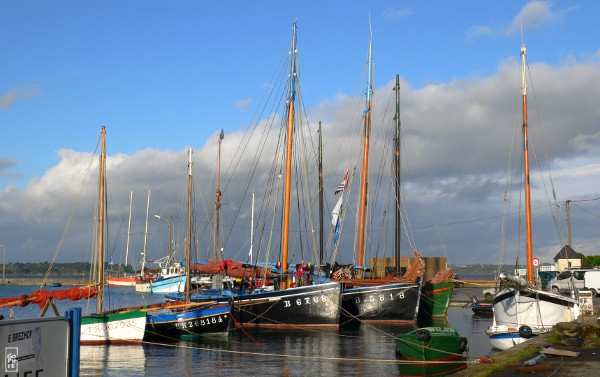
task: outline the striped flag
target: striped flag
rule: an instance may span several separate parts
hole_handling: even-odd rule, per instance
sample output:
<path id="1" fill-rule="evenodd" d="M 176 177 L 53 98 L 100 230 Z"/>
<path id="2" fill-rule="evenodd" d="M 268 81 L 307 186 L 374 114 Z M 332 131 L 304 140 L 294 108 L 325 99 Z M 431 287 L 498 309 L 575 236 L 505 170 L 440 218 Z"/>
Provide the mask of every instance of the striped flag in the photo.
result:
<path id="1" fill-rule="evenodd" d="M 335 194 L 336 196 L 339 192 L 343 192 L 344 190 L 347 186 L 348 181 L 349 167 L 348 167 L 343 180 L 342 181 L 335 191 L 334 195 Z"/>

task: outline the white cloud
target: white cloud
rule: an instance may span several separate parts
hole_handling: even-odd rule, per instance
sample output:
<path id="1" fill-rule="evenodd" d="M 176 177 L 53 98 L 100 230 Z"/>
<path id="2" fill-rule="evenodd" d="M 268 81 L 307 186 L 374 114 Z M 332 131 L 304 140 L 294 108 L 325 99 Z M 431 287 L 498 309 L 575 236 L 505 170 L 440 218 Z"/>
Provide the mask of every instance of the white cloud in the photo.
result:
<path id="1" fill-rule="evenodd" d="M 420 89 L 402 81 L 401 100 L 403 178 L 409 215 L 418 249 L 431 247 L 430 255 L 441 250 L 438 242 L 429 242 L 425 232 L 439 226 L 451 261 L 470 263 L 478 256 L 487 254 L 489 263 L 497 263 L 501 233 L 500 221 L 509 149 L 513 130 L 520 136 L 518 78 L 519 64 L 514 58 L 500 64 L 495 75 L 426 85 Z M 597 122 L 600 117 L 596 99 L 600 97 L 600 65 L 593 62 L 581 63 L 572 62 L 565 66 L 554 67 L 539 63 L 530 65 L 536 85 L 530 87 L 530 120 L 532 147 L 541 159 L 545 153 L 536 127 L 539 120 L 544 127 L 545 147 L 559 170 L 553 175 L 559 199 L 598 195 L 600 150 Z M 0 228 L 20 260 L 50 260 L 89 166 L 89 176 L 58 260 L 87 260 L 93 234 L 97 162 L 90 165 L 91 153 L 64 149 L 59 151 L 60 162 L 22 189 L 10 186 L 0 193 Z M 283 138 L 281 131 L 282 114 L 271 114 L 253 129 L 228 131 L 222 143 L 221 184 L 226 255 L 231 258 L 247 254 L 251 192 L 256 194 L 256 228 L 264 231 L 262 239 L 256 235 L 255 248 L 266 250 L 275 196 L 268 196 L 269 189 L 277 190 L 280 161 Z M 130 189 L 135 191 L 132 229 L 132 249 L 139 253 L 143 240 L 147 189 L 151 189 L 151 214 L 172 215 L 184 220 L 187 185 L 187 148 L 179 151 L 148 149 L 131 154 L 109 154 L 107 161 L 111 252 L 122 253 L 124 240 L 121 220 L 128 209 Z M 317 181 L 314 149 L 318 119 L 323 127 L 326 214 L 335 201 L 332 195 L 347 166 L 360 166 L 361 119 L 364 103 L 363 97 L 340 94 L 307 111 L 310 127 L 302 130 L 311 140 L 302 145 L 299 126 L 295 138 L 297 157 L 293 168 L 307 169 L 301 180 L 311 179 L 309 190 L 314 190 Z M 386 188 L 390 178 L 389 147 L 393 111 L 388 108 L 394 82 L 390 81 L 375 91 L 371 151 L 371 200 L 379 205 L 373 209 L 373 229 L 378 229 L 383 211 L 388 202 Z M 216 185 L 218 130 L 200 147 L 194 147 L 195 205 L 202 257 L 210 250 L 212 213 Z M 166 228 L 158 220 L 151 218 L 149 228 L 150 258 L 158 258 L 166 247 Z M 551 226 L 538 219 L 536 247 L 555 255 Z M 351 259 L 355 202 L 353 198 L 349 203 L 342 262 Z M 579 239 L 588 246 L 597 241 L 593 232 L 584 233 L 593 223 L 578 225 Z M 541 185 L 537 179 L 534 183 L 534 200 L 539 201 Z M 358 191 L 357 178 L 349 192 L 354 197 Z M 271 247 L 271 255 L 279 234 L 274 231 Z M 300 258 L 301 249 L 296 244 L 294 258 Z M 173 234 L 181 234 L 183 227 L 177 226 Z M 417 211 L 415 204 L 430 209 Z M 541 120 L 537 118 L 536 97 Z M 269 181 L 272 172 L 276 180 Z"/>
<path id="2" fill-rule="evenodd" d="M 475 38 L 484 35 L 488 35 L 492 34 L 493 31 L 491 27 L 483 25 L 473 25 L 467 33 L 467 36 L 471 38 Z"/>
<path id="3" fill-rule="evenodd" d="M 248 98 L 249 99 L 240 100 L 236 102 L 235 106 L 239 111 L 243 113 L 247 111 L 248 106 L 252 103 L 252 99 Z"/>
<path id="4" fill-rule="evenodd" d="M 393 19 L 398 19 L 405 18 L 413 14 L 415 12 L 410 8 L 403 8 L 399 9 L 395 7 L 394 7 L 387 9 L 382 12 L 382 16 L 386 18 Z"/>
<path id="5" fill-rule="evenodd" d="M 553 11 L 551 2 L 545 1 L 532 1 L 527 3 L 515 17 L 510 26 L 506 31 L 507 36 L 516 33 L 520 33 L 522 29 L 524 30 L 541 28 L 540 27 L 560 21 L 566 10 L 560 11 Z"/>

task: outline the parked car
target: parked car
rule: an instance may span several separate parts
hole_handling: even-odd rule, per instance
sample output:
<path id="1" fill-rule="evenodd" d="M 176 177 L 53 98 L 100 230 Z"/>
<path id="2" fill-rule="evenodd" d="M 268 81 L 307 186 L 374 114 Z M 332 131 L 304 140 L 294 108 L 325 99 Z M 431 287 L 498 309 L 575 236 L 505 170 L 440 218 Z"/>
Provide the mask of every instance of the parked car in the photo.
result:
<path id="1" fill-rule="evenodd" d="M 556 278 L 551 279 L 548 285 L 551 290 L 556 293 L 563 292 L 569 292 L 574 288 L 579 290 L 584 288 L 584 273 L 589 270 L 565 270 L 555 277 Z"/>

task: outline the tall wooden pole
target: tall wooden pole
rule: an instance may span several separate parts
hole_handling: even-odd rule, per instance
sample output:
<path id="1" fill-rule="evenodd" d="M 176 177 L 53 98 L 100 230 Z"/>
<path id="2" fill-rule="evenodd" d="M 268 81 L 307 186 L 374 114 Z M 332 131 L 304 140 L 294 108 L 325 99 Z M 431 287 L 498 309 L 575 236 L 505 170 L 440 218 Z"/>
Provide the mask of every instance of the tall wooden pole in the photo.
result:
<path id="1" fill-rule="evenodd" d="M 373 88 L 372 73 L 372 37 L 369 44 L 368 64 L 369 63 L 366 93 L 366 102 L 364 118 L 364 134 L 363 157 L 361 188 L 361 194 L 359 210 L 359 234 L 358 245 L 357 268 L 364 268 L 363 261 L 364 254 L 366 210 L 368 183 L 367 181 L 368 177 L 369 140 L 371 121 L 371 97 Z"/>
<path id="2" fill-rule="evenodd" d="M 283 275 L 283 280 L 280 284 L 281 289 L 287 289 L 288 254 L 289 232 L 290 193 L 291 191 L 291 174 L 292 158 L 293 136 L 294 103 L 295 99 L 295 90 L 296 68 L 295 62 L 296 58 L 296 22 L 294 22 L 293 27 L 292 45 L 290 55 L 291 53 L 290 83 L 288 103 L 287 139 L 286 160 L 286 173 L 285 178 L 284 201 L 283 218 L 282 241 L 281 268 Z"/>
<path id="3" fill-rule="evenodd" d="M 401 192 L 400 188 L 401 170 L 400 147 L 400 133 L 401 129 L 400 116 L 400 88 L 399 75 L 396 75 L 396 82 L 395 89 L 396 99 L 396 110 L 394 119 L 395 121 L 396 130 L 394 138 L 395 154 L 394 164 L 395 168 L 395 180 L 394 184 L 395 194 L 395 202 L 396 206 L 395 211 L 395 256 L 396 274 L 400 275 L 401 244 L 402 240 L 401 231 Z"/>
<path id="4" fill-rule="evenodd" d="M 104 291 L 104 243 L 105 231 L 104 227 L 105 217 L 105 205 L 106 195 L 105 186 L 106 180 L 105 173 L 106 163 L 105 126 L 102 126 L 101 135 L 101 150 L 99 168 L 99 204 L 98 211 L 99 215 L 98 232 L 98 255 L 97 274 L 99 281 L 99 287 L 97 293 L 97 311 L 98 313 L 102 312 L 102 308 Z"/>
<path id="5" fill-rule="evenodd" d="M 189 149 L 188 170 L 188 226 L 187 241 L 186 264 L 186 303 L 190 303 L 190 268 L 191 256 L 192 236 L 191 238 L 192 230 L 192 203 L 193 165 L 193 158 L 192 160 L 193 153 L 191 148 Z"/>
<path id="6" fill-rule="evenodd" d="M 319 121 L 319 127 L 318 131 L 319 135 L 318 165 L 319 177 L 319 220 L 320 224 L 319 239 L 319 264 L 323 263 L 323 245 L 324 241 L 323 232 L 324 228 L 323 215 L 323 182 L 322 159 L 322 134 L 321 121 Z"/>
<path id="7" fill-rule="evenodd" d="M 6 255 L 6 243 L 4 243 L 3 246 L 3 272 L 2 276 L 3 280 L 3 284 L 6 284 L 5 273 L 5 263 Z"/>
<path id="8" fill-rule="evenodd" d="M 566 217 L 568 229 L 568 245 L 570 246 L 572 245 L 571 232 L 570 212 L 570 200 L 567 200 L 566 203 Z"/>
<path id="9" fill-rule="evenodd" d="M 220 186 L 220 166 L 221 146 L 221 142 L 224 136 L 224 133 L 222 129 L 219 139 L 218 146 L 218 181 L 216 191 L 215 214 L 215 258 L 219 260 L 219 216 L 221 205 L 220 199 L 221 195 Z"/>
<path id="10" fill-rule="evenodd" d="M 526 232 L 527 254 L 527 275 L 528 281 L 532 283 L 534 278 L 532 260 L 533 256 L 532 247 L 532 234 L 531 211 L 530 182 L 529 166 L 528 143 L 527 107 L 527 88 L 525 71 L 526 69 L 526 49 L 524 43 L 521 50 L 522 64 L 522 97 L 523 119 L 522 131 L 523 137 L 524 158 L 525 192 L 526 218 Z"/>

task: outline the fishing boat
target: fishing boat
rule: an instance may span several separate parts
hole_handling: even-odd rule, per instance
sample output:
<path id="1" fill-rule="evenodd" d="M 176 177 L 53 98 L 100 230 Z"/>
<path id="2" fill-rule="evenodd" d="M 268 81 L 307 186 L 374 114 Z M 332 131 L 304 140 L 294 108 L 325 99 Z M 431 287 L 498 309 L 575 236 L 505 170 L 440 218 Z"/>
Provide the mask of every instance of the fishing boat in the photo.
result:
<path id="1" fill-rule="evenodd" d="M 453 293 L 454 285 L 451 280 L 453 273 L 451 269 L 447 269 L 442 271 L 438 271 L 432 279 L 424 282 L 422 287 L 419 308 L 419 321 L 447 317 L 449 303 Z"/>
<path id="2" fill-rule="evenodd" d="M 398 335 L 397 348 L 397 357 L 408 363 L 399 365 L 400 370 L 402 375 L 442 375 L 462 369 L 466 367 L 464 353 L 468 351 L 468 340 L 459 334 L 457 330 L 449 327 L 427 327 L 417 329 L 405 334 Z"/>
<path id="3" fill-rule="evenodd" d="M 372 108 L 371 97 L 373 93 L 373 39 L 371 34 L 368 53 L 368 69 L 366 86 L 365 107 L 362 122 L 363 132 L 363 153 L 360 204 L 358 210 L 358 241 L 357 264 L 351 277 L 340 280 L 344 283 L 342 302 L 341 324 L 354 324 L 362 322 L 396 323 L 398 324 L 415 323 L 417 319 L 419 303 L 421 292 L 421 284 L 424 265 L 420 255 L 415 251 L 410 271 L 402 277 L 395 276 L 388 279 L 364 278 L 365 229 L 366 215 L 369 156 L 369 140 L 371 125 L 371 114 Z M 397 267 L 399 267 L 399 255 L 400 241 L 398 240 L 401 215 L 399 211 L 400 203 L 396 202 L 396 243 Z M 395 135 L 398 136 L 400 124 L 399 118 L 399 79 L 397 75 L 396 88 L 396 112 L 395 121 L 396 131 Z M 399 165 L 396 161 L 396 170 L 395 189 L 399 191 Z M 347 186 L 348 174 L 347 171 L 341 188 Z M 343 191 L 335 210 L 341 207 Z M 397 137 L 396 149 L 400 139 Z M 399 200 L 398 193 L 395 200 Z M 337 214 L 337 221 L 341 220 Z M 399 153 L 395 156 L 399 159 Z"/>
<path id="4" fill-rule="evenodd" d="M 141 343 L 143 338 L 146 324 L 146 313 L 137 308 L 108 311 L 103 311 L 104 287 L 104 255 L 106 231 L 105 223 L 107 207 L 106 202 L 106 144 L 105 139 L 106 131 L 103 125 L 101 132 L 101 150 L 99 167 L 98 218 L 98 240 L 95 264 L 97 268 L 96 273 L 98 284 L 96 299 L 97 303 L 97 313 L 81 317 L 81 336 L 80 345 L 103 344 L 120 344 Z"/>
<path id="5" fill-rule="evenodd" d="M 484 302 L 483 303 L 478 300 L 476 296 L 471 297 L 471 301 L 470 307 L 473 312 L 474 315 L 480 317 L 489 317 L 489 318 L 493 317 L 493 305 L 492 303 Z"/>
<path id="6" fill-rule="evenodd" d="M 184 288 L 185 296 L 185 301 L 181 303 L 178 302 L 147 307 L 147 325 L 144 339 L 161 340 L 165 341 L 192 338 L 203 335 L 221 334 L 228 335 L 233 323 L 230 314 L 231 306 L 227 304 L 218 304 L 214 302 L 199 303 L 191 304 L 190 299 L 190 266 L 192 243 L 192 205 L 193 169 L 192 150 L 189 148 L 188 171 L 188 228 L 186 253 L 185 284 Z"/>
<path id="7" fill-rule="evenodd" d="M 292 40 L 290 52 L 289 89 L 286 106 L 287 116 L 287 127 L 285 165 L 285 181 L 283 193 L 284 198 L 280 269 L 280 273 L 277 279 L 277 286 L 267 287 L 247 293 L 236 294 L 233 298 L 234 305 L 232 311 L 237 324 L 244 326 L 275 327 L 307 327 L 338 326 L 341 308 L 341 284 L 337 282 L 331 282 L 290 288 L 288 265 L 288 256 L 290 225 L 290 216 L 292 177 L 292 161 L 294 126 L 295 121 L 294 112 L 294 106 L 297 98 L 296 90 L 299 85 L 297 74 L 297 23 L 294 21 L 292 29 Z"/>
<path id="8" fill-rule="evenodd" d="M 523 42 L 521 49 L 521 79 L 522 113 L 523 159 L 525 191 L 526 249 L 527 275 L 526 279 L 516 276 L 512 276 L 502 272 L 499 277 L 503 286 L 493 297 L 493 323 L 486 331 L 494 348 L 504 350 L 538 335 L 551 331 L 555 324 L 574 320 L 579 316 L 580 308 L 576 298 L 545 291 L 535 284 L 533 266 L 531 206 L 530 191 L 527 111 L 527 92 L 526 69 L 527 52 Z"/>
<path id="9" fill-rule="evenodd" d="M 282 88 L 287 88 L 285 114 L 282 118 L 282 133 L 285 149 L 281 148 L 282 156 L 278 157 L 284 167 L 274 175 L 277 179 L 284 177 L 283 194 L 275 195 L 276 199 L 283 195 L 283 207 L 281 212 L 281 252 L 277 268 L 257 263 L 265 273 L 259 275 L 254 275 L 259 271 L 258 266 L 252 267 L 246 263 L 241 267 L 263 284 L 258 288 L 253 284 L 241 286 L 219 295 L 199 293 L 193 295 L 193 301 L 211 299 L 221 303 L 232 300 L 233 304 L 232 312 L 236 325 L 241 326 L 275 327 L 284 328 L 313 327 L 338 327 L 341 308 L 341 284 L 337 282 L 326 282 L 292 287 L 288 253 L 290 241 L 290 216 L 292 181 L 292 168 L 294 129 L 301 127 L 294 112 L 297 99 L 296 91 L 300 87 L 297 72 L 297 23 L 293 22 L 292 38 L 289 56 L 289 73 L 286 84 Z M 276 271 L 273 279 L 267 279 L 265 274 L 270 270 Z M 222 276 L 228 276 L 229 271 L 223 271 Z"/>

